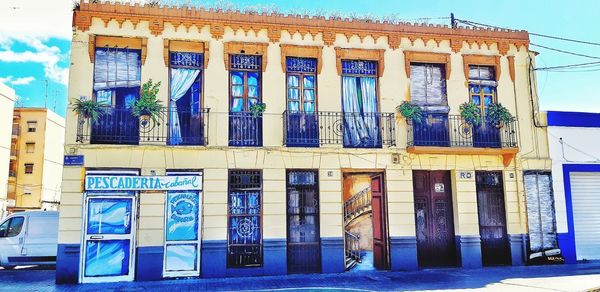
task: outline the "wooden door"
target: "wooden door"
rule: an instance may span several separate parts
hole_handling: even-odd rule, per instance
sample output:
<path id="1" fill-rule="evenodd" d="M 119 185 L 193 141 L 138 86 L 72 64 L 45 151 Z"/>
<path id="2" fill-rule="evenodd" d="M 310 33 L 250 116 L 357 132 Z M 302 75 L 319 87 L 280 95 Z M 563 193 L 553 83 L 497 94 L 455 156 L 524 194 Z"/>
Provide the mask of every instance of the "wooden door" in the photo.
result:
<path id="1" fill-rule="evenodd" d="M 480 234 L 481 238 L 482 260 L 484 265 L 506 265 L 510 264 L 511 260 L 506 224 L 506 216 L 504 202 L 504 196 L 502 178 L 501 172 L 476 172 L 476 185 Z"/>
<path id="2" fill-rule="evenodd" d="M 373 224 L 373 255 L 374 257 L 373 262 L 375 269 L 388 269 L 389 267 L 388 261 L 387 242 L 386 213 L 383 186 L 383 174 L 378 174 L 371 177 L 372 214 L 373 214 L 372 220 Z"/>
<path id="3" fill-rule="evenodd" d="M 413 175 L 414 195 L 418 258 L 420 266 L 451 266 L 456 264 L 456 251 L 454 233 L 451 191 L 450 174 L 448 171 L 413 171 Z"/>

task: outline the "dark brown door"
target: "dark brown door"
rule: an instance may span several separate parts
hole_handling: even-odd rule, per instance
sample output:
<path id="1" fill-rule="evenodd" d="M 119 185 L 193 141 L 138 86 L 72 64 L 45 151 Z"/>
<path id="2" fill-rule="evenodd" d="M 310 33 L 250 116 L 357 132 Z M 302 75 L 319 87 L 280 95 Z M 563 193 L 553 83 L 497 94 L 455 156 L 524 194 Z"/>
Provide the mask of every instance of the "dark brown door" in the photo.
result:
<path id="1" fill-rule="evenodd" d="M 506 218 L 502 177 L 501 172 L 476 172 L 476 184 L 479 221 L 479 229 L 481 238 L 482 260 L 484 265 L 509 265 L 511 260 L 506 225 Z"/>
<path id="2" fill-rule="evenodd" d="M 449 171 L 413 171 L 413 176 L 417 246 L 418 258 L 420 266 L 452 266 L 456 264 L 456 250 L 454 233 L 450 177 Z"/>
<path id="3" fill-rule="evenodd" d="M 372 218 L 373 226 L 373 255 L 374 257 L 373 262 L 375 269 L 388 269 L 387 235 L 385 206 L 383 186 L 383 174 L 379 174 L 371 177 L 372 212 L 373 216 Z"/>

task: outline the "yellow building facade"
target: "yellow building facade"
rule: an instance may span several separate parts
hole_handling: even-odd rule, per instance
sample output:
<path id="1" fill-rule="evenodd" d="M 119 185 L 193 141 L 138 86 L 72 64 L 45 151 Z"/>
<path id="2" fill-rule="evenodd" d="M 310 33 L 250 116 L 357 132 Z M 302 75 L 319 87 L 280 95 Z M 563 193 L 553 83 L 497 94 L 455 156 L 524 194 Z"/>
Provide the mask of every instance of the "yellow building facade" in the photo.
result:
<path id="1" fill-rule="evenodd" d="M 61 198 L 57 282 L 84 282 L 146 280 L 186 276 L 219 277 L 243 275 L 270 275 L 300 272 L 342 272 L 368 260 L 374 269 L 408 270 L 441 265 L 476 267 L 493 263 L 524 264 L 527 256 L 527 226 L 523 171 L 551 169 L 545 129 L 536 126 L 539 119 L 532 66 L 536 54 L 528 50 L 528 32 L 480 30 L 426 25 L 380 23 L 294 16 L 248 14 L 180 8 L 83 3 L 75 10 L 68 98 L 101 102 L 112 110 L 95 121 L 68 109 L 65 153 L 83 160 L 64 168 Z M 460 104 L 477 99 L 483 110 L 490 103 L 502 103 L 516 119 L 513 123 L 496 128 L 478 128 L 465 124 L 460 115 Z M 156 121 L 148 117 L 133 118 L 130 112 L 140 86 L 149 80 L 160 83 L 158 98 L 166 108 Z M 404 100 L 420 105 L 426 114 L 422 123 L 407 121 L 394 111 Z M 171 232 L 189 220 L 195 221 L 185 238 Z M 124 263 L 115 270 L 101 269 L 105 262 L 116 257 Z M 120 227 L 103 233 L 98 226 L 104 221 Z M 186 188 L 179 185 L 186 179 L 196 179 L 202 183 Z M 252 113 L 254 104 L 266 103 L 265 113 Z M 119 221 L 109 222 L 112 208 L 119 210 Z M 483 224 L 484 213 L 499 220 Z M 161 182 L 152 188 L 139 178 Z M 493 72 L 492 76 L 474 76 L 476 72 Z M 351 224 L 357 217 L 370 223 L 364 224 Z"/>
<path id="2" fill-rule="evenodd" d="M 65 119 L 45 108 L 15 108 L 12 121 L 12 131 L 11 154 L 9 168 L 10 177 L 8 183 L 8 198 L 10 202 L 7 211 L 14 212 L 29 210 L 57 210 L 60 202 L 60 185 L 62 181 L 62 176 L 64 141 Z"/>
<path id="3" fill-rule="evenodd" d="M 3 84 L 0 84 L 0 116 L 3 120 L 0 123 L 0 183 L 0 218 L 4 218 L 7 214 L 7 206 L 9 205 L 8 198 L 8 184 L 10 175 L 8 167 L 11 160 L 11 146 L 13 137 L 12 124 L 12 118 L 16 96 L 13 89 Z"/>

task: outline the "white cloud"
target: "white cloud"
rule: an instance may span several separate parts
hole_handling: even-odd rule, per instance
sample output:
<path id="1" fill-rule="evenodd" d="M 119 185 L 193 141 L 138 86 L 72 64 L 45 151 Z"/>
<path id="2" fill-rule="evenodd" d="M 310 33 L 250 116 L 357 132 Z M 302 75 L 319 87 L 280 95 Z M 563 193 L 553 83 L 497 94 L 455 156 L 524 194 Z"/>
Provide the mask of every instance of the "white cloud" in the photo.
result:
<path id="1" fill-rule="evenodd" d="M 35 80 L 35 77 L 30 76 L 26 77 L 22 77 L 16 78 L 13 76 L 8 76 L 6 77 L 0 77 L 0 83 L 7 85 L 28 85 L 33 81 Z"/>
<path id="2" fill-rule="evenodd" d="M 64 39 L 70 39 L 72 34 L 71 27 L 73 2 L 70 0 L 2 0 L 0 7 L 0 19 L 2 19 L 2 25 L 0 25 L 0 34 L 9 38 L 25 35 L 36 37 L 54 37 Z"/>
<path id="3" fill-rule="evenodd" d="M 6 48 L 0 52 L 0 61 L 5 62 L 27 63 L 30 62 L 42 64 L 44 68 L 45 77 L 46 77 L 55 82 L 67 85 L 68 81 L 68 68 L 60 67 L 59 62 L 62 56 L 59 48 L 55 46 L 48 46 L 43 43 L 46 39 L 40 37 L 22 36 L 17 36 L 9 38 L 0 39 L 0 47 Z M 12 46 L 16 41 L 23 43 L 34 50 L 31 50 L 15 52 L 12 48 Z"/>

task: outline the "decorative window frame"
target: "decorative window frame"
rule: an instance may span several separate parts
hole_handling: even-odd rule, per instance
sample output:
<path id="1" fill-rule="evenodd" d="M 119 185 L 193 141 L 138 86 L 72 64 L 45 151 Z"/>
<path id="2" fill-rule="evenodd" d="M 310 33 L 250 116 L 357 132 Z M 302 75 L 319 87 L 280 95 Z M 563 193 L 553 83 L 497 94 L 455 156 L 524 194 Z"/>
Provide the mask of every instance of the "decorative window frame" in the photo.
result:
<path id="1" fill-rule="evenodd" d="M 209 47 L 208 43 L 201 41 L 181 40 L 169 39 L 165 39 L 164 44 L 163 53 L 165 64 L 168 68 L 170 65 L 170 52 L 188 52 L 199 53 L 203 54 L 204 64 L 204 69 L 206 69 L 209 61 Z"/>
<path id="2" fill-rule="evenodd" d="M 404 51 L 405 70 L 407 78 L 411 78 L 410 77 L 411 68 L 410 70 L 411 63 L 424 63 L 445 64 L 445 74 L 446 80 L 449 80 L 451 72 L 450 54 L 446 53 L 437 53 L 417 51 Z"/>
<path id="3" fill-rule="evenodd" d="M 287 57 L 312 58 L 317 59 L 317 74 L 320 74 L 322 69 L 322 46 L 302 46 L 286 44 L 280 44 L 281 52 L 281 60 L 282 68 L 283 72 L 287 72 L 287 67 L 286 65 Z"/>
<path id="4" fill-rule="evenodd" d="M 497 83 L 501 74 L 500 61 L 500 56 L 472 55 L 467 54 L 463 56 L 463 67 L 466 80 L 469 80 L 469 65 L 475 65 L 490 66 L 494 67 L 495 75 L 495 79 Z"/>
<path id="5" fill-rule="evenodd" d="M 336 57 L 336 64 L 338 75 L 342 77 L 342 60 L 359 60 L 376 61 L 378 65 L 378 77 L 381 77 L 383 75 L 385 68 L 384 57 L 385 49 L 359 49 L 345 48 L 335 47 Z"/>
<path id="6" fill-rule="evenodd" d="M 143 37 L 129 37 L 109 36 L 89 34 L 88 51 L 91 64 L 95 62 L 95 49 L 104 47 L 121 48 L 137 49 L 141 50 L 141 61 L 143 66 L 146 60 L 147 52 L 147 38 Z"/>
<path id="7" fill-rule="evenodd" d="M 260 43 L 238 42 L 225 42 L 224 45 L 224 59 L 226 71 L 230 69 L 229 63 L 230 61 L 230 55 L 234 54 L 253 55 L 258 55 L 262 56 L 262 72 L 265 72 L 267 65 L 267 53 L 268 43 Z"/>

